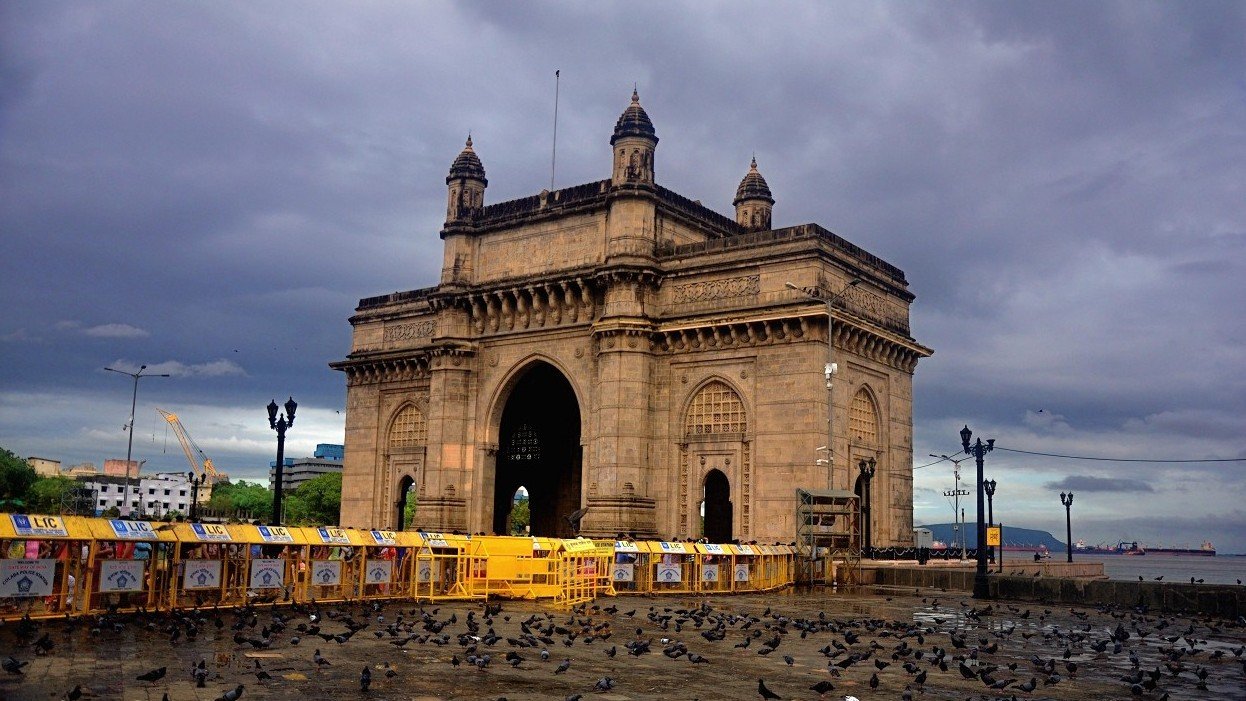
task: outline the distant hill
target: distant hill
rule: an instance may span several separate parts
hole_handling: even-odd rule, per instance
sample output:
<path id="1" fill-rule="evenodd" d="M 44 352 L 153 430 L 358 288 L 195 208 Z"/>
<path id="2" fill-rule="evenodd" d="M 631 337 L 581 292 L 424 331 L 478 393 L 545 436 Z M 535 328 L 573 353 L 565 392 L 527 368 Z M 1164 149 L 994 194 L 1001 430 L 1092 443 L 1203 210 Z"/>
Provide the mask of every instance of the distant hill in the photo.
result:
<path id="1" fill-rule="evenodd" d="M 1066 549 L 1066 544 L 1056 539 L 1053 535 L 1046 531 L 1005 526 L 1003 533 L 1003 539 L 1006 544 L 1043 545 L 1053 551 Z M 952 546 L 954 538 L 954 524 L 948 523 L 922 525 L 917 527 L 927 528 L 931 530 L 934 538 Z M 963 525 L 966 531 L 965 540 L 969 548 L 976 547 L 976 524 L 968 523 Z"/>

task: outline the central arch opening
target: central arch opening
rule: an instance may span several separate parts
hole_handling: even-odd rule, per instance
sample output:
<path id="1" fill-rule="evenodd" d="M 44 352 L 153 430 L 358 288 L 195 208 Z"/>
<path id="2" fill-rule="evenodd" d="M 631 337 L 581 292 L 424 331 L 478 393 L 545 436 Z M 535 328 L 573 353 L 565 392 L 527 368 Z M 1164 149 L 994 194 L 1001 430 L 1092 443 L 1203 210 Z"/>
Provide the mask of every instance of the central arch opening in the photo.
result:
<path id="1" fill-rule="evenodd" d="M 531 366 L 515 384 L 502 412 L 494 488 L 493 533 L 508 534 L 517 490 L 526 488 L 530 531 L 533 536 L 568 537 L 575 535 L 575 530 L 569 518 L 581 507 L 581 481 L 580 412 L 574 391 L 562 373 L 550 364 L 541 362 Z"/>

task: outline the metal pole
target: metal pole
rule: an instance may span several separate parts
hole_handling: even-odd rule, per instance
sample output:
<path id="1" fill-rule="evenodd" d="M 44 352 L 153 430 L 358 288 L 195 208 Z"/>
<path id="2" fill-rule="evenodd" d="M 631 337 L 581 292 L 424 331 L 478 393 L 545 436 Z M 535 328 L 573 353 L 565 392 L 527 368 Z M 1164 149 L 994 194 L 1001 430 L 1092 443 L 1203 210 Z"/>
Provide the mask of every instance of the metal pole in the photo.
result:
<path id="1" fill-rule="evenodd" d="M 1061 503 L 1066 507 L 1066 541 L 1067 563 L 1073 563 L 1072 550 L 1071 525 L 1071 505 L 1073 502 L 1073 494 L 1071 491 L 1066 495 L 1063 491 L 1060 495 Z"/>
<path id="2" fill-rule="evenodd" d="M 278 441 L 275 474 L 276 481 L 274 489 L 274 498 L 272 512 L 272 525 L 281 525 L 282 515 L 283 483 L 284 445 L 286 425 L 284 419 L 277 423 L 277 431 Z"/>
<path id="3" fill-rule="evenodd" d="M 977 504 L 976 526 L 977 538 L 976 569 L 973 588 L 973 598 L 989 598 L 990 594 L 987 576 L 985 519 L 984 458 L 985 454 L 993 449 L 994 439 L 990 439 L 985 445 L 979 436 L 974 444 L 969 443 L 972 435 L 966 424 L 960 433 L 964 450 L 973 454 L 976 462 Z"/>
<path id="4" fill-rule="evenodd" d="M 133 432 L 135 419 L 138 382 L 141 377 L 170 377 L 170 374 L 160 374 L 142 375 L 147 366 L 143 364 L 137 373 L 132 373 L 107 367 L 103 369 L 128 376 L 133 378 L 132 408 L 127 428 L 128 434 L 126 464 L 126 474 L 125 487 L 121 515 L 126 516 L 131 514 L 130 498 L 131 488 L 131 475 Z"/>

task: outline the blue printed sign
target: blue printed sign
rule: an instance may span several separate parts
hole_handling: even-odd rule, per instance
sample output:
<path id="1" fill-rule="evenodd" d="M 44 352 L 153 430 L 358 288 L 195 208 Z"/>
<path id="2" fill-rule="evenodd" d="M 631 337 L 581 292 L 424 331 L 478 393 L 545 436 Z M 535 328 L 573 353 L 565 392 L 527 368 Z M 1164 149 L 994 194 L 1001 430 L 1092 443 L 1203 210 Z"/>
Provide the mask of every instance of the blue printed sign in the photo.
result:
<path id="1" fill-rule="evenodd" d="M 193 533 L 199 541 L 233 541 L 225 525 L 219 524 L 209 524 L 193 523 L 191 525 Z"/>
<path id="2" fill-rule="evenodd" d="M 10 514 L 15 533 L 19 536 L 32 537 L 68 537 L 68 532 L 62 519 L 58 516 Z"/>
<path id="3" fill-rule="evenodd" d="M 110 527 L 117 538 L 131 540 L 155 540 L 157 537 L 149 522 L 141 521 L 130 521 L 117 519 L 109 520 Z"/>

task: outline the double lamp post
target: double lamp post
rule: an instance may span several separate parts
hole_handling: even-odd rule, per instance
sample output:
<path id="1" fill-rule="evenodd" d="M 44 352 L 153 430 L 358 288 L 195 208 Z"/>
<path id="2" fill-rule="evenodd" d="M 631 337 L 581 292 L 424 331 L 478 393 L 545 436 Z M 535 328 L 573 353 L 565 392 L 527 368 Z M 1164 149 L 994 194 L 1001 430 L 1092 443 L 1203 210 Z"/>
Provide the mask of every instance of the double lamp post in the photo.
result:
<path id="1" fill-rule="evenodd" d="M 989 584 L 987 572 L 986 536 L 984 519 L 985 511 L 984 456 L 994 448 L 994 439 L 989 439 L 985 444 L 980 437 L 972 444 L 972 431 L 966 426 L 959 432 L 964 451 L 975 458 L 976 468 L 977 502 L 976 531 L 976 568 L 973 587 L 973 598 L 989 598 Z"/>
<path id="2" fill-rule="evenodd" d="M 275 480 L 271 520 L 271 525 L 280 525 L 282 520 L 284 449 L 285 436 L 287 428 L 293 425 L 297 404 L 291 396 L 284 405 L 285 413 L 278 416 L 279 407 L 274 398 L 267 407 L 268 416 L 270 427 L 277 432 L 278 442 L 275 469 Z"/>

